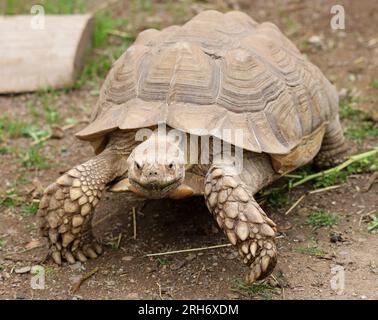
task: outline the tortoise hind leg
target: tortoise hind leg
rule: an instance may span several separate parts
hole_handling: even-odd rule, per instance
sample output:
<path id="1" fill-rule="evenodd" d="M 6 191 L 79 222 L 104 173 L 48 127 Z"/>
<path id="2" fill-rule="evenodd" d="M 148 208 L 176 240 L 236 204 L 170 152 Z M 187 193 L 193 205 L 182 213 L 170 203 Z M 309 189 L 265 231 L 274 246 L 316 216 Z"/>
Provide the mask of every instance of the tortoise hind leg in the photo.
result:
<path id="1" fill-rule="evenodd" d="M 320 168 L 327 168 L 335 166 L 339 164 L 345 160 L 349 153 L 347 144 L 344 136 L 342 127 L 340 123 L 339 118 L 338 118 L 331 122 L 328 126 L 324 135 L 320 151 L 317 155 L 314 160 L 315 165 Z"/>
<path id="2" fill-rule="evenodd" d="M 99 253 L 100 255 L 102 250 L 99 244 L 93 240 L 91 230 L 91 222 L 94 210 L 101 197 L 106 185 L 118 176 L 122 175 L 126 170 L 126 162 L 124 157 L 116 153 L 112 149 L 107 149 L 97 156 L 80 165 L 76 166 L 60 177 L 46 189 L 40 203 L 38 214 L 42 234 L 48 238 L 50 243 L 50 252 L 55 262 L 60 265 L 63 259 L 70 263 L 74 263 L 76 259 L 83 262 L 90 258 L 96 258 Z"/>

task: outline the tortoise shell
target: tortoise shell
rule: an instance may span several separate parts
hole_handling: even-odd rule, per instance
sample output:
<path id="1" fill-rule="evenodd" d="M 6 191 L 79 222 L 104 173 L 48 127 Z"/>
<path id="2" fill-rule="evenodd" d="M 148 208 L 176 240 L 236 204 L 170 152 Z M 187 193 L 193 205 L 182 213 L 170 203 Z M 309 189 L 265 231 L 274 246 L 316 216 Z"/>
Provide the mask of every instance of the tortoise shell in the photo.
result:
<path id="1" fill-rule="evenodd" d="M 185 132 L 198 134 L 196 129 L 204 129 L 212 135 L 250 151 L 274 154 L 287 154 L 301 143 L 304 138 L 338 115 L 338 97 L 335 89 L 316 66 L 310 63 L 274 24 L 267 22 L 259 24 L 244 13 L 238 12 L 220 13 L 216 11 L 204 11 L 182 26 L 172 26 L 160 31 L 151 29 L 141 32 L 132 46 L 115 62 L 102 87 L 98 103 L 94 109 L 90 124 L 78 133 L 76 137 L 99 144 L 109 132 L 119 129 L 123 130 L 154 126 L 161 122 Z M 233 137 L 236 129 L 243 130 L 243 139 L 239 142 Z M 223 129 L 228 129 L 231 135 L 222 135 Z"/>

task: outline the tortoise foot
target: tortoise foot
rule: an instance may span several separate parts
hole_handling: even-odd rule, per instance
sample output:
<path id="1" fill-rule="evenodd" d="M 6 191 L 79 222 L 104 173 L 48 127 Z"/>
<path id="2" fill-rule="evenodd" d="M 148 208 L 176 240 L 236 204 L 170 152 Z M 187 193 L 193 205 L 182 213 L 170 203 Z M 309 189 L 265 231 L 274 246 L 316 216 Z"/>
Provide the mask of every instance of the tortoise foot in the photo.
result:
<path id="1" fill-rule="evenodd" d="M 331 168 L 338 165 L 347 160 L 351 153 L 350 149 L 346 143 L 344 143 L 336 148 L 327 150 L 328 149 L 322 149 L 314 159 L 315 166 L 320 169 L 326 169 Z"/>
<path id="2" fill-rule="evenodd" d="M 248 277 L 248 282 L 252 283 L 269 275 L 276 265 L 277 259 L 277 252 L 275 244 L 275 223 L 268 217 L 255 200 L 247 186 L 242 182 L 238 176 L 233 176 L 228 174 L 220 167 L 213 167 L 209 172 L 206 178 L 205 192 L 206 202 L 209 209 L 213 214 L 220 228 L 222 228 L 227 236 L 230 242 L 237 247 L 244 263 L 249 266 L 251 270 Z"/>
<path id="3" fill-rule="evenodd" d="M 250 272 L 246 275 L 246 282 L 251 283 L 264 278 L 268 276 L 273 270 L 277 262 L 277 251 L 276 246 L 273 240 L 269 239 L 248 239 L 238 245 L 239 249 L 239 253 L 244 263 L 250 268 Z"/>
<path id="4" fill-rule="evenodd" d="M 92 241 L 91 224 L 94 209 L 99 201 L 105 186 L 105 179 L 97 172 L 101 170 L 92 159 L 86 163 L 78 166 L 72 169 L 60 177 L 46 189 L 40 203 L 38 214 L 40 226 L 43 235 L 49 238 L 51 254 L 55 262 L 60 265 L 63 259 L 73 264 L 76 260 L 84 261 L 88 258 L 95 258 L 102 252 L 101 248 L 97 243 Z"/>

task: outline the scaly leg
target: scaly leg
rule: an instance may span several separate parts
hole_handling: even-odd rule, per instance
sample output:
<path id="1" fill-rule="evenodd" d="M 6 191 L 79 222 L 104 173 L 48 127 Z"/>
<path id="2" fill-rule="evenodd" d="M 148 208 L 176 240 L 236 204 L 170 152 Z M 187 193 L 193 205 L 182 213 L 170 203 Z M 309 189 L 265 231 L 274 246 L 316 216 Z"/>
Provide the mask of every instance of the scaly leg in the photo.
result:
<path id="1" fill-rule="evenodd" d="M 338 118 L 331 122 L 328 126 L 323 139 L 321 148 L 318 154 L 314 160 L 316 166 L 320 168 L 327 168 L 332 167 L 339 164 L 344 161 L 349 153 L 348 150 L 348 146 L 345 140 L 342 127 Z"/>
<path id="2" fill-rule="evenodd" d="M 212 165 L 206 177 L 205 192 L 206 203 L 209 209 L 213 214 L 220 228 L 222 228 L 227 236 L 230 242 L 238 248 L 244 263 L 250 267 L 250 271 L 246 281 L 252 283 L 269 275 L 276 265 L 277 257 L 277 252 L 275 242 L 275 223 L 268 217 L 255 200 L 253 195 L 264 186 L 268 184 L 278 177 L 271 165 L 269 156 L 252 153 L 246 153 L 244 161 L 244 169 L 240 175 L 233 174 L 231 169 L 226 165 L 222 164 L 216 164 Z"/>
<path id="3" fill-rule="evenodd" d="M 127 157 L 130 152 L 111 146 L 95 157 L 82 164 L 75 167 L 60 177 L 46 189 L 40 203 L 38 214 L 42 234 L 49 238 L 51 254 L 55 262 L 60 265 L 62 262 L 62 258 L 70 263 L 74 263 L 77 260 L 84 262 L 89 258 L 96 258 L 102 251 L 101 247 L 97 242 L 93 240 L 91 229 L 91 222 L 94 210 L 102 195 L 107 184 L 116 178 L 123 175 L 127 170 Z"/>

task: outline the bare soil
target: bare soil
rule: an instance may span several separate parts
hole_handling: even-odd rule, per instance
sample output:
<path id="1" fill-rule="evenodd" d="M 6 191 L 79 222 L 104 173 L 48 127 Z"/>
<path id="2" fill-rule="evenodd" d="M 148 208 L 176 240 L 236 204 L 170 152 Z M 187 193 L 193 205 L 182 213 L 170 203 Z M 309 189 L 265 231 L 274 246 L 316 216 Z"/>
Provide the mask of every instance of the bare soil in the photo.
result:
<path id="1" fill-rule="evenodd" d="M 288 208 L 302 195 L 312 187 L 310 183 L 289 191 L 289 204 L 278 206 L 262 205 L 278 225 L 280 233 L 278 241 L 279 261 L 272 278 L 268 280 L 273 289 L 252 294 L 242 290 L 234 290 L 247 271 L 233 248 L 229 247 L 148 258 L 145 254 L 193 248 L 199 248 L 228 243 L 208 212 L 202 198 L 193 198 L 182 201 L 151 201 L 136 214 L 137 228 L 136 240 L 133 236 L 133 222 L 131 212 L 125 211 L 126 195 L 107 193 L 96 212 L 95 234 L 106 243 L 103 255 L 84 264 L 56 266 L 46 257 L 47 250 L 43 239 L 39 238 L 35 215 L 26 216 L 21 213 L 23 204 L 12 207 L 0 205 L 0 239 L 4 239 L 0 251 L 0 299 L 252 299 L 378 299 L 378 232 L 367 232 L 367 215 L 378 208 L 378 184 L 373 184 L 368 192 L 363 191 L 371 174 L 365 173 L 347 177 L 347 182 L 339 188 L 321 193 L 308 195 L 293 211 L 285 215 Z M 355 96 L 366 97 L 357 106 L 373 115 L 377 110 L 377 89 L 372 88 L 371 82 L 377 78 L 378 56 L 378 26 L 378 3 L 372 0 L 340 1 L 346 11 L 346 30 L 333 31 L 330 27 L 330 9 L 333 1 L 233 1 L 192 2 L 184 1 L 186 14 L 175 18 L 158 2 L 154 23 L 159 22 L 161 26 L 185 21 L 202 9 L 241 9 L 258 21 L 269 20 L 277 24 L 304 53 L 334 82 L 338 89 L 345 88 Z M 71 167 L 88 159 L 93 155 L 92 148 L 86 143 L 76 139 L 73 134 L 86 125 L 81 123 L 65 131 L 62 139 L 47 139 L 41 153 L 50 160 L 48 169 L 24 168 L 19 157 L 12 154 L 0 155 L 1 195 L 14 186 L 25 202 L 30 203 L 32 196 L 39 198 L 38 185 L 46 186 Z M 51 99 L 61 118 L 87 119 L 97 98 L 91 95 L 88 87 L 73 91 L 56 93 Z M 38 110 L 43 110 L 39 94 L 25 94 L 14 96 L 0 96 L 0 115 L 7 113 L 15 119 L 29 120 L 28 103 L 34 103 Z M 334 226 L 315 229 L 305 223 L 309 214 L 319 210 L 336 213 L 338 218 Z M 18 274 L 18 268 L 42 264 L 46 270 L 46 287 L 42 290 L 33 290 L 29 284 L 32 276 L 29 272 Z M 339 265 L 345 270 L 345 290 L 340 294 L 331 289 L 332 269 Z M 7 144 L 24 150 L 30 146 L 32 140 L 22 137 L 8 140 Z M 140 30 L 148 26 L 147 13 L 139 12 L 134 18 L 134 29 Z M 368 150 L 378 145 L 378 138 L 368 138 L 357 143 L 360 150 Z M 82 284 L 73 294 L 72 289 L 81 277 L 96 268 L 97 272 Z M 303 248 L 315 247 L 325 252 L 320 256 L 305 254 Z M 314 35 L 321 37 L 320 45 L 309 44 L 307 40 Z M 117 14 L 131 14 L 125 8 L 121 7 Z M 41 119 L 41 125 L 47 124 Z"/>

